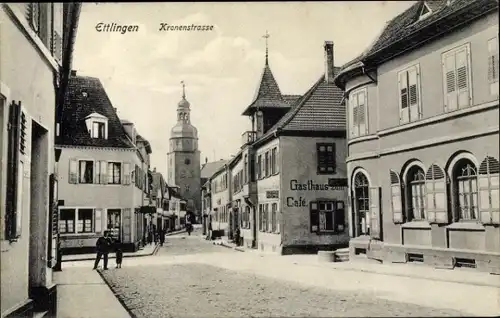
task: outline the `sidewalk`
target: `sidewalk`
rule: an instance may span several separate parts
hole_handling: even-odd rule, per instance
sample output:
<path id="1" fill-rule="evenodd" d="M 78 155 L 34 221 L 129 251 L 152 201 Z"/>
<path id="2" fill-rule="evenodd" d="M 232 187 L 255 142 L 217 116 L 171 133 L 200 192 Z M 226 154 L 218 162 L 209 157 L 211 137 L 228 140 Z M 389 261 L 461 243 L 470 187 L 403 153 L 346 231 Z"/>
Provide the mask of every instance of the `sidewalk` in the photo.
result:
<path id="1" fill-rule="evenodd" d="M 59 272 L 54 272 L 54 280 L 58 286 L 57 293 L 57 318 L 127 318 L 131 316 L 118 300 L 108 286 L 103 280 L 97 271 L 91 269 L 86 267 L 65 267 L 63 271 Z"/>
<path id="2" fill-rule="evenodd" d="M 123 257 L 137 257 L 150 256 L 156 253 L 160 246 L 159 244 L 149 244 L 135 252 L 127 252 L 123 253 Z M 62 258 L 62 262 L 83 261 L 94 260 L 96 257 L 96 253 L 88 253 L 90 254 L 85 254 L 63 255 Z M 185 232 L 185 229 L 177 231 L 168 233 L 167 232 L 166 237 L 173 235 L 178 234 Z M 115 259 L 115 253 L 109 253 L 108 259 Z"/>
<path id="3" fill-rule="evenodd" d="M 319 267 L 336 270 L 364 272 L 385 275 L 427 279 L 437 281 L 459 283 L 480 286 L 486 286 L 500 288 L 500 275 L 495 275 L 481 272 L 471 269 L 437 269 L 421 264 L 404 264 L 390 263 L 378 264 L 374 263 L 369 260 L 351 260 L 347 262 L 319 262 L 317 254 L 312 254 L 280 255 L 276 253 L 264 252 L 254 249 L 245 248 L 228 241 L 226 237 L 222 239 L 214 241 L 214 244 L 223 246 L 227 248 L 232 248 L 238 251 L 256 253 L 262 256 L 279 258 L 283 261 L 292 263 L 296 265 L 302 265 Z"/>

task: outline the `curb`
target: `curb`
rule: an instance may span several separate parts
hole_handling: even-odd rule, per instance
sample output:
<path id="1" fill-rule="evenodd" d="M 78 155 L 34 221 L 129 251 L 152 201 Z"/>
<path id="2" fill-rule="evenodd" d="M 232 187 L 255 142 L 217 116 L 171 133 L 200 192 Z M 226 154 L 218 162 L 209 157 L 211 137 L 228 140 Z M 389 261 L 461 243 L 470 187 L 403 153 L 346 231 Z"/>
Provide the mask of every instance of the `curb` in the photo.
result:
<path id="1" fill-rule="evenodd" d="M 113 288 L 114 287 L 111 287 L 109 283 L 103 275 L 101 270 L 97 270 L 97 271 L 99 275 L 106 285 L 110 289 L 114 296 L 121 305 L 127 312 L 130 316 L 132 318 L 137 318 L 137 317 L 125 303 L 117 294 Z"/>
<path id="2" fill-rule="evenodd" d="M 156 255 L 160 247 L 160 246 L 159 242 L 155 247 L 153 251 L 153 252 L 146 254 L 133 254 L 123 255 L 123 258 L 132 258 L 150 256 Z M 61 262 L 73 262 L 84 261 L 95 260 L 95 257 L 86 257 L 88 258 L 72 259 L 65 259 L 67 260 L 62 259 Z M 185 230 L 181 230 L 176 232 L 167 233 L 166 236 L 170 236 L 183 233 L 187 231 Z M 110 259 L 114 259 L 117 257 L 113 256 L 108 256 L 108 260 Z"/>

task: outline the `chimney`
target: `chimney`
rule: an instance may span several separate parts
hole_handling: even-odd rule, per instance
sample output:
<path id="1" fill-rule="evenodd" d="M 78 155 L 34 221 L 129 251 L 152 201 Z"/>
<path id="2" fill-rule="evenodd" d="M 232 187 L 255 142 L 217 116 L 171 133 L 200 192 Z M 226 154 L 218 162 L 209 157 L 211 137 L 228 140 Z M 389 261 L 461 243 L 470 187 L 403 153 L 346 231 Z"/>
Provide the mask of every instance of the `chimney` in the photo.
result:
<path id="1" fill-rule="evenodd" d="M 77 71 L 75 70 L 71 70 L 71 75 L 72 77 L 76 77 L 77 73 Z"/>
<path id="2" fill-rule="evenodd" d="M 325 48 L 325 81 L 328 83 L 333 83 L 334 75 L 334 53 L 333 48 L 334 46 L 332 41 L 325 41 L 324 50 Z"/>

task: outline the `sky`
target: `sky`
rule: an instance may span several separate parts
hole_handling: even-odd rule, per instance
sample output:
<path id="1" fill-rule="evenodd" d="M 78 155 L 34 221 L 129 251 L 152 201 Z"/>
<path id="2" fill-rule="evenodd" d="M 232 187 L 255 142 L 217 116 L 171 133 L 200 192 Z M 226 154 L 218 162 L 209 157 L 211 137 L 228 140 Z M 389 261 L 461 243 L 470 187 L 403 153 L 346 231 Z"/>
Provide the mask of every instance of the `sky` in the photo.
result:
<path id="1" fill-rule="evenodd" d="M 263 70 L 265 59 L 265 40 L 263 36 L 268 30 L 269 65 L 283 94 L 304 94 L 324 72 L 324 41 L 334 41 L 334 65 L 341 66 L 357 56 L 380 34 L 386 22 L 412 5 L 415 1 L 336 1 L 332 2 L 232 2 L 210 3 L 83 3 L 75 46 L 73 67 L 79 75 L 99 77 L 120 118 L 132 121 L 139 133 L 151 143 L 151 167 L 167 176 L 167 156 L 170 131 L 177 121 L 176 108 L 182 96 L 181 80 L 185 82 L 187 99 L 191 105 L 191 123 L 197 128 L 202 162 L 226 159 L 237 153 L 241 144 L 241 134 L 250 129 L 250 120 L 241 113 L 252 102 Z M 117 33 L 97 31 L 95 26 L 99 23 L 140 26 L 138 32 Z M 161 23 L 172 25 L 213 25 L 212 31 L 160 31 Z"/>

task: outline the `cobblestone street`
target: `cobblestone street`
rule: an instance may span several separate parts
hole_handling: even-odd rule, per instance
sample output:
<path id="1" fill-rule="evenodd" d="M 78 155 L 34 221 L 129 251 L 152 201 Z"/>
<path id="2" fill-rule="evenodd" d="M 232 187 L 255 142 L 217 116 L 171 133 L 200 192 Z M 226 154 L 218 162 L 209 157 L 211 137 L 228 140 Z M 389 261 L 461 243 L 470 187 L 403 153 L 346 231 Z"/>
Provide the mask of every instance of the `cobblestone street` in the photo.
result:
<path id="1" fill-rule="evenodd" d="M 383 299 L 377 296 L 378 290 L 340 290 L 303 284 L 250 273 L 245 270 L 230 270 L 215 264 L 211 265 L 209 259 L 219 259 L 225 257 L 243 262 L 249 257 L 259 258 L 257 256 L 239 252 L 203 241 L 199 236 L 178 235 L 169 237 L 164 247 L 160 249 L 157 256 L 153 256 L 147 265 L 142 259 L 140 264 L 134 262 L 118 270 L 103 271 L 104 276 L 116 294 L 137 317 L 291 317 L 306 316 L 310 317 L 367 316 L 466 316 L 471 314 L 455 310 L 430 307 Z M 205 263 L 196 262 L 197 258 L 205 258 Z"/>

